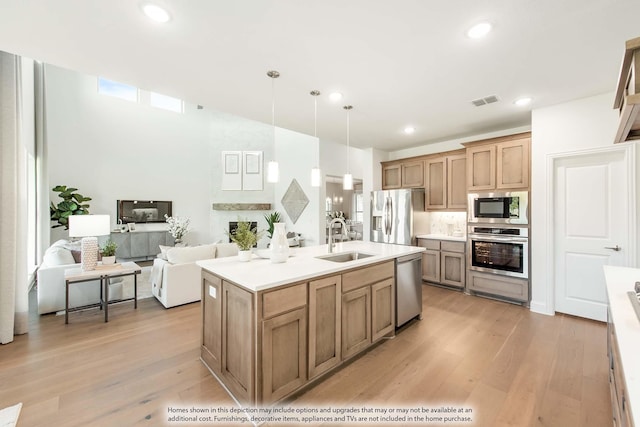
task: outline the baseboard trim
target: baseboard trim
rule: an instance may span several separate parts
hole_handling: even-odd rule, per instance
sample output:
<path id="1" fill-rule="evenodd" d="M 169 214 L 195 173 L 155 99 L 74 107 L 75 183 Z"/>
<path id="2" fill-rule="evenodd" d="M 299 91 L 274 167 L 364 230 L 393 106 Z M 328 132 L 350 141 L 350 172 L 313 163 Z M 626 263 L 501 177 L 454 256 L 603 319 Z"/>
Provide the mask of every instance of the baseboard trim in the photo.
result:
<path id="1" fill-rule="evenodd" d="M 550 310 L 548 306 L 545 304 L 539 302 L 531 301 L 530 304 L 530 311 L 537 313 L 546 315 L 553 316 L 555 315 L 555 311 Z"/>

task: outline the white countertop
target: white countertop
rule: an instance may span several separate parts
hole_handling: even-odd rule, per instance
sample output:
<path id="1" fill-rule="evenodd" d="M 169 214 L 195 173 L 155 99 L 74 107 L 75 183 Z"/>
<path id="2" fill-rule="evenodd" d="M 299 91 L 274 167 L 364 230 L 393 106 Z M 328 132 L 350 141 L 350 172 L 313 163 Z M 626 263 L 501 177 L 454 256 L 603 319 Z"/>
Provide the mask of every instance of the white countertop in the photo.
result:
<path id="1" fill-rule="evenodd" d="M 612 266 L 604 266 L 611 315 L 615 328 L 627 390 L 631 412 L 635 426 L 640 426 L 640 362 L 640 322 L 626 292 L 633 291 L 635 282 L 640 280 L 640 269 Z"/>
<path id="2" fill-rule="evenodd" d="M 424 235 L 417 235 L 416 238 L 421 239 L 425 239 L 446 240 L 451 241 L 466 242 L 466 235 L 460 236 L 453 236 L 442 234 L 428 234 Z"/>
<path id="3" fill-rule="evenodd" d="M 361 259 L 342 263 L 315 258 L 319 256 L 328 255 L 327 245 L 323 245 L 299 248 L 291 248 L 293 255 L 284 263 L 274 264 L 268 259 L 259 258 L 254 254 L 250 262 L 240 262 L 237 256 L 198 261 L 197 265 L 210 272 L 254 292 L 304 280 L 311 278 L 334 273 L 412 254 L 423 252 L 425 248 L 419 247 L 357 241 L 350 241 L 336 244 L 333 253 L 356 251 L 375 255 Z"/>

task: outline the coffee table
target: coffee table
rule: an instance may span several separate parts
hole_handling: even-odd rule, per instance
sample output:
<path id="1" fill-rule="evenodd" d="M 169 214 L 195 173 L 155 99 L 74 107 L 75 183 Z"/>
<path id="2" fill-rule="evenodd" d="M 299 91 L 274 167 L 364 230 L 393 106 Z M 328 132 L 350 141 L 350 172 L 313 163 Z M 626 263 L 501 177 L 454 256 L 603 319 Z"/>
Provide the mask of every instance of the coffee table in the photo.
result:
<path id="1" fill-rule="evenodd" d="M 68 324 L 68 316 L 69 312 L 90 307 L 97 307 L 104 308 L 105 318 L 105 322 L 108 322 L 108 308 L 110 303 L 120 302 L 134 300 L 134 309 L 137 309 L 137 277 L 141 272 L 141 267 L 134 262 L 124 262 L 113 266 L 98 264 L 95 270 L 84 271 L 80 268 L 65 269 L 65 324 Z M 100 302 L 95 304 L 79 307 L 69 308 L 69 288 L 71 284 L 85 282 L 94 280 L 99 280 L 100 286 Z M 134 278 L 134 297 L 110 302 L 109 299 L 109 279 L 113 279 L 119 277 L 130 276 L 132 274 Z"/>

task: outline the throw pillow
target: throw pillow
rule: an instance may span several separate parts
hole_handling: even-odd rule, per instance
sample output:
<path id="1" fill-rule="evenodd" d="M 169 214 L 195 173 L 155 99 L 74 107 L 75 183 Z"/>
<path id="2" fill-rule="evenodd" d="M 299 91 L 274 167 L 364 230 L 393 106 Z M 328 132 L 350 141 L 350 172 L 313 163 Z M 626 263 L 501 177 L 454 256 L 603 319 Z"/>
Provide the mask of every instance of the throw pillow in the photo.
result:
<path id="1" fill-rule="evenodd" d="M 174 247 L 168 246 L 159 245 L 159 250 L 160 248 L 161 253 L 157 255 L 157 257 L 166 260 L 168 260 L 167 255 L 167 251 Z"/>
<path id="2" fill-rule="evenodd" d="M 215 258 L 216 246 L 212 244 L 209 245 L 205 245 L 190 247 L 173 247 L 167 251 L 167 257 L 169 262 L 173 264 L 180 264 Z"/>
<path id="3" fill-rule="evenodd" d="M 71 251 L 63 247 L 58 246 L 56 247 L 50 247 L 45 253 L 43 257 L 43 263 L 49 266 L 67 265 L 76 263 L 72 254 L 71 255 Z"/>
<path id="4" fill-rule="evenodd" d="M 71 253 L 74 259 L 75 263 L 81 263 L 81 250 L 71 250 Z"/>
<path id="5" fill-rule="evenodd" d="M 236 243 L 219 243 L 217 244 L 216 245 L 217 249 L 217 253 L 216 257 L 219 258 L 225 257 L 234 256 L 238 255 L 238 247 Z"/>

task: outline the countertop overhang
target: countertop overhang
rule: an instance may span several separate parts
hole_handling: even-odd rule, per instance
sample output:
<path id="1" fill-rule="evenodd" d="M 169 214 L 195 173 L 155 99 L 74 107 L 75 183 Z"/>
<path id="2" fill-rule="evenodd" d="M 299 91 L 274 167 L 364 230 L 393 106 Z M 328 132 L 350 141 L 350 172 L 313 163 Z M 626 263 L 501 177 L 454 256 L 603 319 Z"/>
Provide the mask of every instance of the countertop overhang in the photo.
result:
<path id="1" fill-rule="evenodd" d="M 351 241 L 336 244 L 333 253 L 350 252 L 355 251 L 374 255 L 369 257 L 342 263 L 325 260 L 317 257 L 328 255 L 328 245 L 323 245 L 299 248 L 292 248 L 292 254 L 285 263 L 273 263 L 268 259 L 259 258 L 255 254 L 250 262 L 240 262 L 237 256 L 198 261 L 196 265 L 222 278 L 253 292 L 260 291 L 308 279 L 340 272 L 412 254 L 423 252 L 424 248 L 420 247 L 357 241 Z"/>

